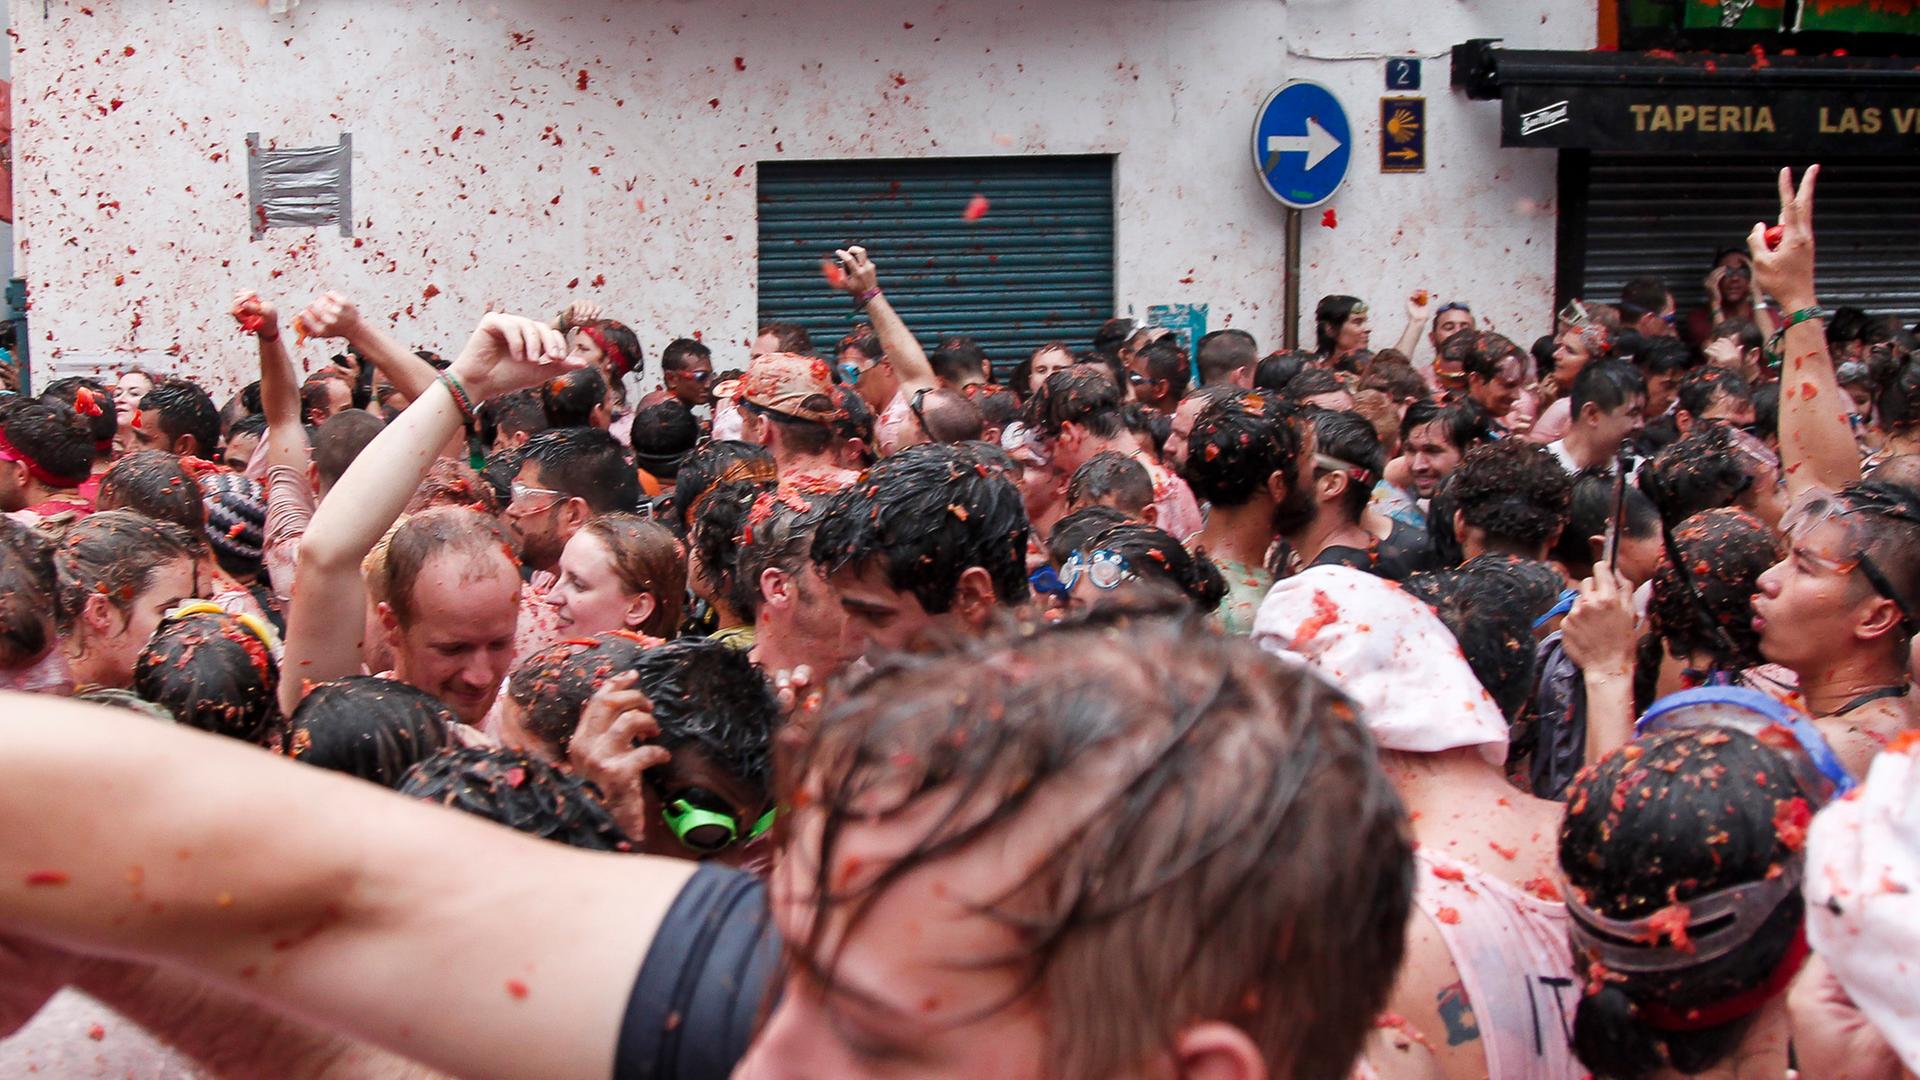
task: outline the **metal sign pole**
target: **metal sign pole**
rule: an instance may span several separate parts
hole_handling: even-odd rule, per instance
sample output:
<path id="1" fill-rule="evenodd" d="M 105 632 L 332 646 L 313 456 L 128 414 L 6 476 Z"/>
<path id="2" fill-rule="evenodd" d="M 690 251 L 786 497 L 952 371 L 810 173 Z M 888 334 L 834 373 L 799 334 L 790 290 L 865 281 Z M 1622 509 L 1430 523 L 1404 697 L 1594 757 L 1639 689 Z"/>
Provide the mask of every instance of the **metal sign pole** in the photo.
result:
<path id="1" fill-rule="evenodd" d="M 1299 344 L 1301 243 L 1301 226 L 1302 210 L 1289 206 L 1285 212 L 1285 238 L 1286 250 L 1283 315 L 1284 322 L 1283 335 L 1284 349 L 1296 349 Z"/>

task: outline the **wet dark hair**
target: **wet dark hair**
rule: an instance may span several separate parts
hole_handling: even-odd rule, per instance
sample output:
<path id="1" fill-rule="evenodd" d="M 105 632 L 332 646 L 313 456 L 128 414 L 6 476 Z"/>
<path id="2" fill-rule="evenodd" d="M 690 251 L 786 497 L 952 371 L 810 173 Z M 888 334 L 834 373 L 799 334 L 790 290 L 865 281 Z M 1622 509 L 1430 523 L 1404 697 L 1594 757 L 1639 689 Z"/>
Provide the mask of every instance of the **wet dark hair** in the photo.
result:
<path id="1" fill-rule="evenodd" d="M 1826 336 L 1829 346 L 1836 347 L 1852 342 L 1868 340 L 1871 332 L 1872 319 L 1863 309 L 1849 304 L 1835 308 L 1826 321 Z"/>
<path id="2" fill-rule="evenodd" d="M 140 403 L 138 407 L 145 422 L 158 424 L 162 433 L 171 441 L 190 434 L 195 439 L 195 455 L 211 456 L 219 444 L 220 428 L 218 408 L 207 393 L 199 385 L 183 379 L 168 378 L 158 382 Z"/>
<path id="3" fill-rule="evenodd" d="M 581 498 L 595 514 L 636 511 L 641 498 L 637 473 L 629 455 L 610 433 L 596 428 L 573 427 L 551 429 L 527 441 L 521 465 L 534 464 L 541 483 L 570 497 Z"/>
<path id="4" fill-rule="evenodd" d="M 119 422 L 116 403 L 109 388 L 95 379 L 77 376 L 59 379 L 46 386 L 41 394 L 41 398 L 57 400 L 73 409 L 87 427 L 94 441 L 96 459 L 106 451 L 118 432 Z M 82 409 L 78 403 L 81 389 L 86 389 L 91 396 L 92 410 Z"/>
<path id="5" fill-rule="evenodd" d="M 320 486 L 328 490 L 337 483 L 358 456 L 378 435 L 385 427 L 380 418 L 365 410 L 347 409 L 329 418 L 316 429 L 313 438 L 313 461 Z"/>
<path id="6" fill-rule="evenodd" d="M 328 414 L 332 404 L 332 399 L 329 387 L 332 383 L 342 385 L 349 389 L 348 407 L 353 407 L 353 398 L 356 388 L 354 379 L 341 370 L 329 368 L 317 372 L 307 378 L 300 388 L 299 397 L 303 419 L 310 419 L 317 414 Z"/>
<path id="7" fill-rule="evenodd" d="M 262 746 L 280 736 L 281 716 L 277 701 L 280 673 L 269 644 L 236 616 L 224 613 L 201 613 L 162 621 L 135 663 L 132 687 L 142 698 L 167 709 L 180 724 Z"/>
<path id="8" fill-rule="evenodd" d="M 1569 405 L 1572 417 L 1577 421 L 1586 404 L 1593 404 L 1603 413 L 1612 413 L 1636 397 L 1645 397 L 1646 385 L 1639 371 L 1627 361 L 1615 359 L 1597 359 L 1590 362 L 1575 376 L 1569 394 Z"/>
<path id="9" fill-rule="evenodd" d="M 75 624 L 91 595 L 105 595 L 115 607 L 125 610 L 151 583 L 153 572 L 163 564 L 182 559 L 194 559 L 202 549 L 196 537 L 178 525 L 128 511 L 110 510 L 88 515 L 71 528 L 52 554 L 56 580 L 54 611 L 57 629 L 67 633 Z"/>
<path id="10" fill-rule="evenodd" d="M 937 379 L 946 384 L 956 386 L 976 375 L 991 381 L 991 365 L 988 355 L 972 337 L 956 336 L 944 339 L 928 356 L 929 363 Z"/>
<path id="11" fill-rule="evenodd" d="M 502 432 L 512 433 L 523 432 L 531 437 L 548 429 L 550 425 L 541 389 L 529 388 L 497 396 L 482 402 L 477 411 L 479 434 L 482 442 L 490 449 L 494 446 Z"/>
<path id="12" fill-rule="evenodd" d="M 51 613 L 56 585 L 52 559 L 54 543 L 41 532 L 0 514 L 0 669 L 22 668 L 44 654 L 54 642 Z"/>
<path id="13" fill-rule="evenodd" d="M 1224 577 L 1211 559 L 1191 554 L 1176 538 L 1156 527 L 1135 522 L 1128 522 L 1107 528 L 1082 544 L 1079 551 L 1089 555 L 1096 550 L 1113 551 L 1125 559 L 1132 574 L 1139 580 L 1177 590 L 1200 614 L 1209 614 L 1217 609 L 1227 589 Z"/>
<path id="14" fill-rule="evenodd" d="M 86 480 L 95 457 L 94 439 L 84 419 L 65 403 L 56 398 L 35 399 L 15 397 L 0 403 L 0 433 L 23 455 L 30 458 L 45 472 L 74 486 Z M 110 396 L 106 407 L 111 408 Z"/>
<path id="15" fill-rule="evenodd" d="M 1299 403 L 1312 396 L 1337 393 L 1347 390 L 1347 386 L 1333 370 L 1319 367 L 1305 367 L 1288 380 L 1281 392 L 1288 399 L 1295 403 Z"/>
<path id="16" fill-rule="evenodd" d="M 684 458 L 676 475 L 672 503 L 673 518 L 683 536 L 689 532 L 693 510 L 700 497 L 725 477 L 728 481 L 750 479 L 771 483 L 777 478 L 772 455 L 764 447 L 738 440 L 714 440 L 700 447 Z"/>
<path id="17" fill-rule="evenodd" d="M 1652 577 L 1647 611 L 1648 631 L 1641 640 L 1635 676 L 1636 699 L 1642 708 L 1651 702 L 1664 651 L 1678 660 L 1700 651 L 1711 655 L 1714 670 L 1735 673 L 1763 663 L 1758 632 L 1752 626 L 1754 597 L 1759 576 L 1781 559 L 1784 549 L 1774 532 L 1753 516 L 1735 509 L 1714 509 L 1689 517 L 1673 529 L 1673 548 L 1685 565 L 1685 574 L 1675 567 L 1672 553 L 1663 553 Z"/>
<path id="18" fill-rule="evenodd" d="M 1276 392 L 1283 392 L 1290 381 L 1303 370 L 1312 365 L 1316 359 L 1312 354 L 1297 349 L 1271 353 L 1259 361 L 1253 373 L 1252 381 L 1254 388 Z"/>
<path id="19" fill-rule="evenodd" d="M 1472 447 L 1449 478 L 1451 496 L 1468 526 L 1486 531 L 1489 537 L 1531 550 L 1547 543 L 1566 522 L 1573 482 L 1556 458 L 1543 446 L 1514 438 Z"/>
<path id="20" fill-rule="evenodd" d="M 857 484 L 832 496 L 815 536 L 810 556 L 828 574 L 877 560 L 891 589 L 912 594 L 927 613 L 940 614 L 950 610 L 962 572 L 978 566 L 988 573 L 1000 603 L 1014 605 L 1028 598 L 1025 556 L 1029 527 L 1020 491 L 1010 482 L 975 465 L 965 454 L 940 444 L 922 444 L 879 461 Z M 1048 379 L 1049 388 L 1072 373 L 1061 372 Z"/>
<path id="21" fill-rule="evenodd" d="M 1095 503 L 1108 498 L 1115 499 L 1121 508 L 1136 513 L 1154 501 L 1153 483 L 1144 465 L 1130 457 L 1110 451 L 1095 455 L 1077 469 L 1069 481 L 1067 499 L 1069 505 Z"/>
<path id="22" fill-rule="evenodd" d="M 1716 399 L 1723 396 L 1737 400 L 1751 400 L 1752 390 L 1746 379 L 1734 372 L 1718 367 L 1703 367 L 1688 374 L 1677 389 L 1678 408 L 1687 412 L 1697 419 L 1702 418 Z"/>
<path id="23" fill-rule="evenodd" d="M 871 409 L 853 388 L 841 385 L 834 388 L 835 416 L 828 425 L 834 437 L 844 442 L 858 439 L 869 449 L 864 460 L 870 463 L 875 442 L 876 419 Z M 968 400 L 976 401 L 970 394 Z M 1005 388 L 992 387 L 1001 390 Z"/>
<path id="24" fill-rule="evenodd" d="M 780 715 L 767 679 L 742 651 L 712 639 L 686 638 L 667 643 L 618 630 L 589 639 L 565 642 L 544 650 L 517 669 L 509 681 L 508 695 L 524 711 L 526 731 L 564 758 L 588 700 L 608 679 L 631 670 L 638 673 L 636 688 L 647 696 L 661 733 L 650 741 L 673 752 L 694 745 L 718 767 L 761 793 L 770 790 L 772 736 Z"/>
<path id="25" fill-rule="evenodd" d="M 1375 354 L 1354 386 L 1357 391 L 1376 390 L 1385 393 L 1390 400 L 1396 402 L 1409 401 L 1417 403 L 1431 400 L 1431 392 L 1425 380 L 1413 366 L 1392 349 Z"/>
<path id="26" fill-rule="evenodd" d="M 320 684 L 309 691 L 292 717 L 287 753 L 302 763 L 354 776 L 396 790 L 412 765 L 457 744 L 453 733 L 460 720 L 448 707 L 427 692 L 394 680 L 370 676 L 354 676 Z"/>
<path id="27" fill-rule="evenodd" d="M 757 618 L 762 600 L 760 585 L 762 574 L 769 569 L 777 569 L 789 575 L 797 575 L 808 566 L 814 532 L 824 512 L 825 498 L 793 492 L 764 492 L 757 497 L 749 509 L 739 544 L 730 601 L 742 618 L 750 622 Z"/>
<path id="28" fill-rule="evenodd" d="M 129 454 L 113 464 L 102 477 L 96 501 L 100 509 L 133 511 L 151 518 L 177 524 L 198 538 L 206 529 L 206 515 L 201 489 L 177 456 L 161 450 L 141 450 Z"/>
<path id="29" fill-rule="evenodd" d="M 1259 359 L 1256 340 L 1250 333 L 1239 329 L 1224 329 L 1210 332 L 1200 338 L 1196 348 L 1198 368 L 1203 385 L 1216 385 L 1227 381 L 1234 371 L 1253 366 Z"/>
<path id="30" fill-rule="evenodd" d="M 1493 439 L 1486 412 L 1470 401 L 1461 401 L 1442 406 L 1429 402 L 1417 402 L 1410 406 L 1401 424 L 1400 434 L 1403 446 L 1415 429 L 1431 425 L 1436 426 L 1451 447 L 1463 453 L 1475 446 Z"/>
<path id="31" fill-rule="evenodd" d="M 1366 307 L 1358 297 L 1337 294 L 1323 297 L 1316 306 L 1314 315 L 1316 340 L 1315 353 L 1322 357 L 1331 356 L 1335 347 L 1339 330 L 1343 328 L 1356 309 Z"/>
<path id="32" fill-rule="evenodd" d="M 1067 422 L 1080 424 L 1096 437 L 1112 437 L 1124 431 L 1122 412 L 1124 392 L 1105 371 L 1085 365 L 1076 365 L 1063 371 L 1055 372 L 1036 390 L 1026 405 L 1026 423 L 1048 439 L 1058 438 Z"/>
<path id="33" fill-rule="evenodd" d="M 1058 520 L 1047 540 L 1049 559 L 1052 565 L 1057 568 L 1063 565 L 1074 552 L 1086 547 L 1093 537 L 1115 526 L 1131 523 L 1137 520 L 1122 511 L 1106 505 L 1091 505 L 1072 511 Z"/>
<path id="34" fill-rule="evenodd" d="M 1136 331 L 1136 323 L 1131 317 L 1118 316 L 1107 320 L 1098 328 L 1090 344 L 1093 351 L 1102 352 L 1114 352 L 1128 341 Z"/>
<path id="35" fill-rule="evenodd" d="M 623 387 L 619 385 L 625 374 L 643 369 L 644 357 L 642 348 L 635 333 L 627 326 L 617 321 L 603 318 L 588 320 L 575 324 L 578 328 L 594 330 L 605 343 L 608 364 L 613 373 L 615 385 L 611 387 L 614 397 L 623 400 Z M 610 354 L 615 351 L 619 353 L 618 357 Z"/>
<path id="36" fill-rule="evenodd" d="M 589 783 L 525 753 L 496 747 L 471 747 L 446 750 L 411 767 L 399 788 L 400 794 L 473 814 L 536 837 L 592 851 L 629 851 L 632 847 Z"/>
<path id="37" fill-rule="evenodd" d="M 1595 556 L 1591 546 L 1591 538 L 1605 535 L 1611 524 L 1613 513 L 1613 475 L 1602 466 L 1581 471 L 1574 478 L 1570 500 L 1568 521 L 1552 554 L 1577 577 L 1588 576 L 1574 571 L 1592 566 Z M 1661 517 L 1654 503 L 1631 483 L 1622 489 L 1623 531 L 1625 537 L 1642 540 L 1657 536 L 1661 525 Z"/>
<path id="38" fill-rule="evenodd" d="M 1047 1071 L 1057 1075 L 1114 1076 L 1159 1052 L 1194 1018 L 1218 1018 L 1244 1029 L 1277 1075 L 1344 1078 L 1389 991 L 1402 953 L 1414 874 L 1405 816 L 1348 701 L 1314 674 L 1204 629 L 1196 618 L 1138 618 L 1096 611 L 1091 617 L 963 643 L 948 654 L 899 656 L 884 663 L 824 719 L 796 772 L 811 797 L 799 813 L 820 823 L 817 872 L 802 885 L 817 914 L 811 934 L 789 943 L 796 963 L 827 987 L 837 985 L 839 953 L 821 931 L 835 925 L 843 942 L 860 933 L 877 904 L 909 875 L 1010 835 L 1045 833 L 1045 849 L 981 904 L 979 914 L 1017 928 L 1014 950 L 993 958 L 1027 975 L 1002 1008 L 1034 992 L 1053 1008 Z M 933 813 L 923 839 L 852 883 L 844 870 L 850 828 Z M 1070 790 L 1089 824 L 1061 829 L 1050 800 Z M 1116 979 L 1133 991 L 1115 999 Z"/>
<path id="39" fill-rule="evenodd" d="M 1619 305 L 1622 324 L 1630 324 L 1649 314 L 1659 315 L 1672 294 L 1661 281 L 1641 276 L 1627 282 L 1623 286 Z"/>
<path id="40" fill-rule="evenodd" d="M 1462 334 L 1468 335 L 1466 347 L 1458 352 L 1464 375 L 1490 381 L 1497 378 L 1501 367 L 1510 359 L 1519 359 L 1523 372 L 1526 367 L 1527 355 L 1518 345 L 1505 336 L 1493 332 L 1462 330 L 1448 339 L 1450 344 Z"/>
<path id="41" fill-rule="evenodd" d="M 702 359 L 711 360 L 712 353 L 710 348 L 699 341 L 691 338 L 677 338 L 668 344 L 661 354 L 661 364 L 663 371 L 682 371 L 692 366 L 692 362 Z"/>
<path id="42" fill-rule="evenodd" d="M 255 413 L 241 416 L 227 426 L 223 441 L 223 447 L 231 446 L 235 439 L 242 437 L 253 437 L 257 439 L 265 439 L 268 426 L 264 415 Z"/>
<path id="43" fill-rule="evenodd" d="M 1518 718 L 1533 688 L 1535 661 L 1532 616 L 1526 599 L 1514 582 L 1499 573 L 1455 569 L 1410 575 L 1404 583 L 1404 589 L 1432 607 L 1459 644 L 1471 670 L 1510 722 Z"/>
<path id="44" fill-rule="evenodd" d="M 801 355 L 813 355 L 813 345 L 809 331 L 803 326 L 795 323 L 774 321 L 761 324 L 756 331 L 756 337 L 771 335 L 776 337 L 777 351 Z"/>
<path id="45" fill-rule="evenodd" d="M 1299 413 L 1272 391 L 1225 393 L 1203 407 L 1195 418 L 1188 439 L 1186 461 L 1182 474 L 1198 498 L 1215 505 L 1242 506 L 1267 487 L 1269 476 L 1279 472 L 1291 487 L 1297 478 L 1305 430 Z"/>
<path id="46" fill-rule="evenodd" d="M 1308 418 L 1314 427 L 1317 453 L 1356 468 L 1347 471 L 1348 481 L 1343 496 L 1342 507 L 1349 521 L 1358 521 L 1369 501 L 1374 487 L 1382 477 L 1386 462 L 1386 453 L 1372 424 L 1356 413 L 1316 408 L 1308 411 Z"/>
<path id="47" fill-rule="evenodd" d="M 1764 336 L 1756 323 L 1748 319 L 1735 317 L 1724 319 L 1712 326 L 1706 338 L 1709 342 L 1725 338 L 1736 340 L 1743 351 L 1749 351 L 1762 348 L 1764 344 Z"/>
<path id="48" fill-rule="evenodd" d="M 1751 430 L 1759 439 L 1778 438 L 1778 426 L 1780 395 L 1780 383 L 1774 382 L 1760 386 L 1754 390 L 1755 422 Z"/>
<path id="49" fill-rule="evenodd" d="M 597 368 L 587 367 L 560 375 L 542 384 L 538 392 L 548 428 L 584 428 L 590 426 L 595 412 L 607 404 L 610 392 L 606 379 Z"/>
<path id="50" fill-rule="evenodd" d="M 1146 365 L 1148 377 L 1155 382 L 1165 381 L 1168 385 L 1170 398 L 1177 399 L 1185 394 L 1191 381 L 1192 369 L 1189 355 L 1172 333 L 1147 344 L 1139 352 Z"/>
<path id="51" fill-rule="evenodd" d="M 1696 365 L 1695 353 L 1684 343 L 1673 337 L 1639 338 L 1640 343 L 1631 361 L 1644 377 L 1688 371 Z"/>
<path id="52" fill-rule="evenodd" d="M 1808 807 L 1781 752 L 1740 731 L 1703 727 L 1655 734 L 1615 750 L 1574 778 L 1559 843 L 1559 863 L 1575 895 L 1598 915 L 1638 920 L 1672 906 L 1684 924 L 1689 900 L 1726 889 L 1761 882 L 1801 862 Z M 1690 1075 L 1703 1072 L 1735 1052 L 1750 1026 L 1753 1014 L 1702 1030 L 1680 1031 L 1655 1027 L 1646 1010 L 1656 1006 L 1682 1013 L 1716 1005 L 1766 984 L 1800 940 L 1805 906 L 1798 889 L 1791 889 L 1744 945 L 1728 955 L 1674 971 L 1646 974 L 1602 970 L 1596 961 L 1575 951 L 1576 985 L 1584 984 L 1573 1027 L 1573 1047 L 1581 1063 L 1601 1077 L 1640 1080 L 1667 1069 Z"/>
<path id="53" fill-rule="evenodd" d="M 1722 424 L 1707 424 L 1695 429 L 1693 433 L 1667 447 L 1640 468 L 1636 482 L 1668 522 L 1680 522 L 1708 509 L 1731 506 L 1753 485 L 1754 476 L 1732 431 Z"/>
<path id="54" fill-rule="evenodd" d="M 1858 536 L 1865 553 L 1895 596 L 1903 615 L 1920 612 L 1920 493 L 1890 482 L 1871 478 L 1844 487 L 1837 499 L 1845 507 L 1850 529 Z M 1896 635 L 1902 656 L 1906 655 L 1906 642 L 1916 630 L 1910 615 Z"/>
<path id="55" fill-rule="evenodd" d="M 660 480 L 673 480 L 677 475 L 682 461 L 697 445 L 700 437 L 699 424 L 689 408 L 678 399 L 670 398 L 636 409 L 629 437 L 636 463 Z"/>
<path id="56" fill-rule="evenodd" d="M 743 619 L 750 618 L 750 608 L 739 605 L 749 585 L 738 572 L 742 536 L 755 501 L 761 496 L 774 490 L 774 485 L 757 481 L 740 481 L 717 485 L 702 496 L 695 511 L 689 545 L 697 559 L 696 570 L 710 591 L 733 607 Z"/>

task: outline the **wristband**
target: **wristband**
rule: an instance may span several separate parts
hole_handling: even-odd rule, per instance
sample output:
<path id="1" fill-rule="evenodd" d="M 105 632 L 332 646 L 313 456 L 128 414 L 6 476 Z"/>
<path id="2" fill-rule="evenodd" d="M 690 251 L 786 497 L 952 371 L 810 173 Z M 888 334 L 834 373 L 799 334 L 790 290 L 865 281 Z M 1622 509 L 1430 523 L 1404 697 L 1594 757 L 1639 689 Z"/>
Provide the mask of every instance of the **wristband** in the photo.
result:
<path id="1" fill-rule="evenodd" d="M 865 311 L 872 301 L 882 295 L 882 291 L 877 287 L 862 292 L 854 301 L 855 311 Z"/>
<path id="2" fill-rule="evenodd" d="M 436 381 L 446 386 L 466 426 L 473 427 L 477 421 L 476 411 L 471 398 L 465 389 L 450 372 L 442 372 L 437 377 Z"/>
<path id="3" fill-rule="evenodd" d="M 1784 355 L 1781 348 L 1786 332 L 1790 329 L 1805 322 L 1828 319 L 1833 314 L 1830 310 L 1816 306 L 1796 310 L 1787 315 L 1780 326 L 1769 339 L 1764 350 L 1765 357 L 1772 366 L 1778 367 L 1784 362 Z"/>

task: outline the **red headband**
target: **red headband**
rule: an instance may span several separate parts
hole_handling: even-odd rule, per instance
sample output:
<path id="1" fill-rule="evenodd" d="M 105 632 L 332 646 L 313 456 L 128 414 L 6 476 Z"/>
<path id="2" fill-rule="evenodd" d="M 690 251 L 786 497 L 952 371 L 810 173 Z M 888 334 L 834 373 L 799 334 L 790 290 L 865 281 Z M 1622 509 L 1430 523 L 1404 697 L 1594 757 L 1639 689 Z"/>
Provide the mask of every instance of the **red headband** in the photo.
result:
<path id="1" fill-rule="evenodd" d="M 51 488 L 69 489 L 79 487 L 87 477 L 71 478 L 61 477 L 51 473 L 30 456 L 16 448 L 5 435 L 4 431 L 0 431 L 0 461 L 18 463 L 26 466 L 29 476 L 43 484 Z"/>
<path id="2" fill-rule="evenodd" d="M 1642 1003 L 1637 1006 L 1641 1016 L 1655 1029 L 1674 1032 L 1694 1032 L 1721 1026 L 1755 1013 L 1773 998 L 1785 991 L 1808 957 L 1809 949 L 1803 924 L 1798 929 L 1779 963 L 1766 981 L 1749 990 L 1709 1006 L 1682 1009 L 1658 1003 Z"/>
<path id="3" fill-rule="evenodd" d="M 589 325 L 582 325 L 579 329 L 599 346 L 614 368 L 616 379 L 622 378 L 632 370 L 632 361 L 620 347 L 609 343 L 601 328 Z"/>

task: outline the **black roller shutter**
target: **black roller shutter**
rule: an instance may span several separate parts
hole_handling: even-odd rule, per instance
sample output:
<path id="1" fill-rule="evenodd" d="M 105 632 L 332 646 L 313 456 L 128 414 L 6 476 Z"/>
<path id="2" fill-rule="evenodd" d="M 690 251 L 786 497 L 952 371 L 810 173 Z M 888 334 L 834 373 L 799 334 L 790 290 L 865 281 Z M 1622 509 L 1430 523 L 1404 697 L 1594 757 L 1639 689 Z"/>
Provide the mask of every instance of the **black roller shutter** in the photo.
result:
<path id="1" fill-rule="evenodd" d="M 1716 249 L 1742 243 L 1755 222 L 1778 219 L 1777 172 L 1786 163 L 1781 158 L 1595 154 L 1563 154 L 1563 166 L 1574 170 L 1563 185 L 1571 211 L 1564 221 L 1560 294 L 1614 303 L 1624 282 L 1639 275 L 1660 278 L 1675 294 L 1681 312 L 1706 304 L 1703 282 Z M 1920 319 L 1920 200 L 1913 192 L 1920 156 L 1881 157 L 1824 159 L 1815 197 L 1816 277 L 1821 303 L 1830 307 L 1853 304 L 1873 314 L 1894 314 L 1907 326 Z"/>
<path id="2" fill-rule="evenodd" d="M 879 264 L 888 297 L 927 349 L 949 335 L 972 335 L 1003 374 L 1039 345 L 1058 338 L 1084 349 L 1097 327 L 1114 313 L 1113 159 L 1106 155 L 811 163 L 769 162 L 759 165 L 759 313 L 761 321 L 780 320 L 805 324 L 823 353 L 850 330 L 856 319 L 844 295 L 831 291 L 822 278 L 821 259 L 852 242 L 865 245 Z M 970 222 L 965 213 L 976 194 L 991 204 L 985 216 Z"/>

